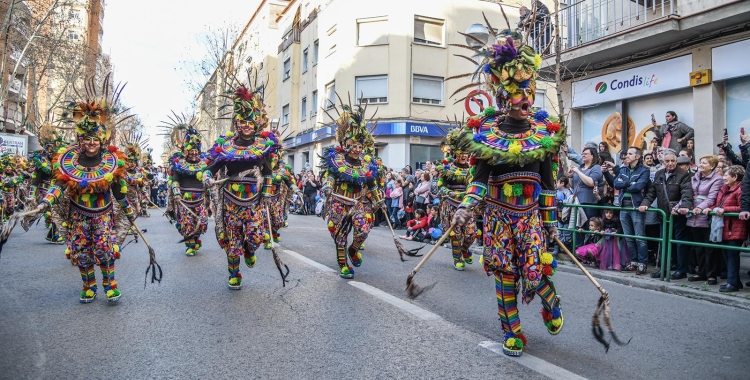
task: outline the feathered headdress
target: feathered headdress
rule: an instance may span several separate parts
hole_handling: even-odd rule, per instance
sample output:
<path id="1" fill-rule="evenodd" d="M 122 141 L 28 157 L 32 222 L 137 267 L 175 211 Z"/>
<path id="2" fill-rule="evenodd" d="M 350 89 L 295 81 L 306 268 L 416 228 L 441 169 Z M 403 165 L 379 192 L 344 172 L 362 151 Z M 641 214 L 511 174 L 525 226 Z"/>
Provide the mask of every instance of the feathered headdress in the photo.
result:
<path id="1" fill-rule="evenodd" d="M 365 103 L 363 108 L 361 102 L 352 106 L 350 98 L 348 105 L 343 103 L 337 93 L 340 105 L 333 108 L 339 116 L 335 118 L 325 110 L 326 114 L 336 123 L 336 137 L 337 141 L 342 148 L 348 149 L 351 144 L 355 142 L 362 144 L 363 150 L 366 153 L 372 152 L 374 148 L 374 139 L 372 133 L 376 129 L 377 121 L 370 126 L 367 125 L 366 112 L 367 104 Z M 373 115 L 373 119 L 377 112 Z"/>
<path id="2" fill-rule="evenodd" d="M 0 155 L 0 170 L 4 171 L 7 167 L 13 168 L 15 169 L 17 165 L 15 156 L 8 153 L 3 153 L 5 154 Z"/>
<path id="3" fill-rule="evenodd" d="M 458 119 L 454 114 L 454 120 L 447 119 L 450 128 L 447 133 L 443 142 L 441 142 L 441 150 L 443 151 L 445 159 L 453 158 L 465 152 L 460 149 L 458 142 L 461 134 L 464 121 L 464 117 L 462 115 L 462 119 Z"/>
<path id="4" fill-rule="evenodd" d="M 507 17 L 503 10 L 503 15 L 508 25 L 508 29 L 498 32 L 489 24 L 485 16 L 484 20 L 491 37 L 490 45 L 471 35 L 458 32 L 462 35 L 477 42 L 478 47 L 456 44 L 451 45 L 469 49 L 474 52 L 473 57 L 457 55 L 474 63 L 478 67 L 474 72 L 459 75 L 448 78 L 446 80 L 471 77 L 472 83 L 461 87 L 453 93 L 451 97 L 463 91 L 483 86 L 494 95 L 501 112 L 509 109 L 514 99 L 520 99 L 525 93 L 532 103 L 536 93 L 536 82 L 537 74 L 542 62 L 541 56 L 537 54 L 531 46 L 524 43 L 528 38 L 528 31 L 525 35 L 520 31 L 511 29 Z M 466 97 L 456 101 L 463 101 Z"/>
<path id="5" fill-rule="evenodd" d="M 146 151 L 141 154 L 141 162 L 145 165 L 153 165 L 154 162 L 151 153 L 153 149 L 149 147 Z"/>
<path id="6" fill-rule="evenodd" d="M 65 144 L 62 137 L 57 132 L 57 128 L 49 123 L 45 123 L 39 127 L 39 136 L 38 136 L 40 145 L 46 150 L 52 152 L 56 151 L 56 149 Z"/>
<path id="7" fill-rule="evenodd" d="M 142 156 L 143 149 L 147 146 L 148 139 L 142 140 L 142 134 L 139 132 L 132 131 L 126 136 L 124 136 L 121 142 L 124 151 L 127 157 L 127 162 L 133 162 L 138 164 Z"/>
<path id="8" fill-rule="evenodd" d="M 169 121 L 161 121 L 166 125 L 161 127 L 167 129 L 172 145 L 185 153 L 190 150 L 195 149 L 202 152 L 202 137 L 200 133 L 195 127 L 196 120 L 192 116 L 189 120 L 186 115 L 182 114 L 179 115 L 172 110 L 172 115 L 168 115 Z"/>
<path id="9" fill-rule="evenodd" d="M 85 83 L 85 96 L 81 96 L 75 86 L 72 86 L 77 96 L 82 100 L 78 102 L 71 102 L 64 107 L 62 115 L 63 121 L 74 123 L 76 132 L 79 139 L 90 137 L 98 138 L 104 146 L 110 144 L 116 137 L 116 129 L 117 125 L 135 115 L 123 116 L 129 110 L 120 108 L 119 97 L 126 84 L 118 84 L 113 91 L 109 91 L 111 73 L 105 77 L 101 90 L 97 91 L 94 77 L 88 78 Z"/>
<path id="10" fill-rule="evenodd" d="M 265 110 L 264 99 L 264 94 L 265 86 L 258 83 L 257 71 L 253 79 L 253 72 L 248 69 L 248 73 L 247 83 L 254 84 L 254 90 L 248 89 L 250 88 L 232 74 L 230 79 L 233 83 L 229 85 L 236 89 L 232 92 L 218 96 L 232 100 L 232 115 L 225 115 L 220 119 L 231 119 L 240 122 L 254 124 L 256 132 L 260 132 L 268 126 L 269 120 Z M 222 108 L 229 106 L 225 104 Z"/>

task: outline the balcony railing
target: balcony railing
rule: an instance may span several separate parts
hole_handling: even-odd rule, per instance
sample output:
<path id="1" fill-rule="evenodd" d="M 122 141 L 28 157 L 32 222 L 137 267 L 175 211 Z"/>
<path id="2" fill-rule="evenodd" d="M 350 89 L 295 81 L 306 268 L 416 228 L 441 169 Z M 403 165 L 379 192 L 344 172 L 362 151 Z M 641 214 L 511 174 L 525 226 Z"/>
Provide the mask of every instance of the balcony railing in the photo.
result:
<path id="1" fill-rule="evenodd" d="M 299 43 L 300 41 L 301 31 L 298 25 L 295 25 L 292 29 L 288 35 L 287 33 L 286 39 L 279 45 L 278 50 L 279 54 L 284 51 L 293 43 Z"/>
<path id="2" fill-rule="evenodd" d="M 677 13 L 677 0 L 581 0 L 561 9 L 560 16 L 562 47 L 563 51 L 651 22 Z M 537 24 L 531 34 L 537 51 L 542 51 L 552 39 L 554 31 L 553 27 L 554 17 L 552 16 L 549 25 L 545 27 L 543 22 L 537 20 Z M 554 46 L 550 46 L 549 50 L 545 54 L 551 54 L 554 50 Z"/>

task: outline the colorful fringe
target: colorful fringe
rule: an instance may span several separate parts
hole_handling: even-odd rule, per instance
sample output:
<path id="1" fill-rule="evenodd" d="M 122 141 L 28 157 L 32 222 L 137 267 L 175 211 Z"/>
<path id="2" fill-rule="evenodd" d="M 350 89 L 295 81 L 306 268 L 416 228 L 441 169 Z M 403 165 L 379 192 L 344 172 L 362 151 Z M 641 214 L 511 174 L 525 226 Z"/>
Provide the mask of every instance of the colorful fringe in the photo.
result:
<path id="1" fill-rule="evenodd" d="M 477 234 L 476 225 L 473 218 L 462 226 L 456 226 L 450 236 L 450 241 L 454 263 L 462 261 L 471 256 L 469 249 L 475 240 Z M 441 218 L 441 222 L 443 226 L 449 226 L 455 213 L 458 209 L 458 204 L 449 199 L 441 203 L 441 208 L 440 212 Z"/>
<path id="2" fill-rule="evenodd" d="M 334 198 L 331 201 L 331 207 L 328 219 L 328 229 L 336 245 L 337 251 L 337 261 L 342 269 L 346 264 L 346 260 L 345 256 L 348 242 L 348 235 L 345 230 L 339 233 L 339 229 L 343 223 L 351 208 L 356 207 L 352 217 L 353 240 L 349 248 L 356 252 L 366 239 L 371 229 L 374 219 L 371 211 L 371 205 L 358 202 L 353 206 L 345 204 Z"/>

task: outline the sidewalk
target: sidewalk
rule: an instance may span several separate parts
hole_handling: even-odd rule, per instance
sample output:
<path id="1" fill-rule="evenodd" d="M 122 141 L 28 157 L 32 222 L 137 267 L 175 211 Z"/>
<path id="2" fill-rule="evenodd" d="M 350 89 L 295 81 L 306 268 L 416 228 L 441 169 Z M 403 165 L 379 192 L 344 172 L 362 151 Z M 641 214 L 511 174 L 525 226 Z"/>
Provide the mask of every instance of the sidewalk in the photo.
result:
<path id="1" fill-rule="evenodd" d="M 727 282 L 719 278 L 719 284 L 710 286 L 703 282 L 690 282 L 685 279 L 666 281 L 652 278 L 648 275 L 637 275 L 633 272 L 603 271 L 597 268 L 585 268 L 598 280 L 605 280 L 629 286 L 692 298 L 743 309 L 750 310 L 750 287 L 746 287 L 735 293 L 719 293 L 719 287 Z M 562 252 L 557 258 L 559 264 L 557 270 L 562 272 L 583 275 L 582 271 Z M 748 273 L 750 269 L 750 257 L 741 254 L 740 265 L 740 279 L 744 283 L 750 280 Z M 482 255 L 482 247 L 474 245 L 469 249 L 474 255 Z M 656 269 L 649 266 L 649 274 Z M 601 285 L 606 289 L 606 284 Z"/>

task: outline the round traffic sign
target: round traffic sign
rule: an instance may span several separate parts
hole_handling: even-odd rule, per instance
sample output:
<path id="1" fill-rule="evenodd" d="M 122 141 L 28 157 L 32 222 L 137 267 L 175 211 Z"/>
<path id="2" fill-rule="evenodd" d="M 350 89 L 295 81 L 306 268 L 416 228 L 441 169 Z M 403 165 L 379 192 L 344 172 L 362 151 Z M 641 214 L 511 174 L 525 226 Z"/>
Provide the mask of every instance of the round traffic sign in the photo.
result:
<path id="1" fill-rule="evenodd" d="M 486 91 L 478 90 L 472 90 L 469 94 L 464 101 L 465 109 L 470 116 L 474 116 L 483 112 L 485 108 L 489 107 L 493 105 L 492 97 Z"/>

